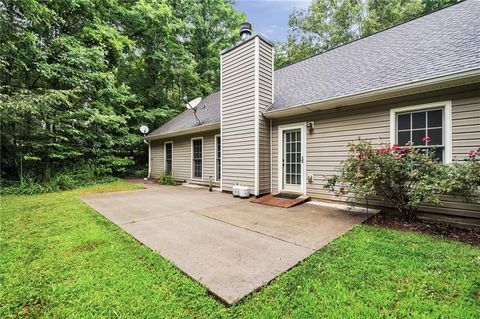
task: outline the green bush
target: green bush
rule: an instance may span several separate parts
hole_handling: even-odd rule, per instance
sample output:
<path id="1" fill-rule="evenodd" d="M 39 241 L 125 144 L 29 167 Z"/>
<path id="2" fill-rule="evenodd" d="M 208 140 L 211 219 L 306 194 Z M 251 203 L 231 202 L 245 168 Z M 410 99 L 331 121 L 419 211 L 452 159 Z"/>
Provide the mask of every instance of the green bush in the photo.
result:
<path id="1" fill-rule="evenodd" d="M 158 183 L 159 183 L 163 185 L 168 185 L 175 186 L 176 184 L 176 182 L 173 176 L 173 174 L 163 174 L 157 179 Z"/>
<path id="2" fill-rule="evenodd" d="M 33 176 L 33 174 L 25 174 L 21 181 L 2 181 L 1 186 L 1 193 L 6 194 L 22 194 L 29 195 L 74 189 L 74 188 L 108 182 L 116 180 L 116 178 L 108 176 L 99 176 L 94 173 L 94 169 L 90 167 L 83 167 L 81 168 L 73 168 L 68 170 L 64 170 L 54 173 L 48 172 L 42 176 Z"/>
<path id="3" fill-rule="evenodd" d="M 453 192 L 462 194 L 466 199 L 470 200 L 476 196 L 480 186 L 480 170 L 479 163 L 476 159 L 479 149 L 475 153 L 470 152 L 469 159 L 466 163 L 458 163 L 451 165 L 446 165 L 434 159 L 433 152 L 425 153 L 409 144 L 400 148 L 398 144 L 392 146 L 386 145 L 376 149 L 369 140 L 360 140 L 348 145 L 349 153 L 347 160 L 342 163 L 339 169 L 339 174 L 329 177 L 324 187 L 329 189 L 338 196 L 352 194 L 356 200 L 361 200 L 368 198 L 379 198 L 391 204 L 398 209 L 403 218 L 410 220 L 415 219 L 418 208 L 422 203 L 431 203 L 437 205 L 441 204 L 440 195 Z"/>

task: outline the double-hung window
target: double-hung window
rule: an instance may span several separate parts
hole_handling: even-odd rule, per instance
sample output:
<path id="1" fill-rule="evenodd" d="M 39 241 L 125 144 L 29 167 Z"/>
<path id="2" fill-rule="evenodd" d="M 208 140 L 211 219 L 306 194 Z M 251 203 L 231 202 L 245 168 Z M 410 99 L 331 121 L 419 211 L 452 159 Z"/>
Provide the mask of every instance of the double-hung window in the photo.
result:
<path id="1" fill-rule="evenodd" d="M 203 175 L 203 139 L 201 138 L 194 138 L 196 139 L 192 139 L 192 178 L 195 179 L 202 179 Z"/>
<path id="2" fill-rule="evenodd" d="M 434 157 L 442 162 L 451 162 L 451 131 L 450 127 L 451 119 L 451 109 L 449 101 L 448 102 L 436 103 L 416 106 L 401 108 L 391 110 L 391 133 L 394 140 L 391 141 L 392 144 L 396 143 L 402 146 L 410 143 L 415 147 L 425 152 L 432 152 Z"/>
<path id="3" fill-rule="evenodd" d="M 172 175 L 173 165 L 173 142 L 165 142 L 165 174 L 168 175 Z"/>

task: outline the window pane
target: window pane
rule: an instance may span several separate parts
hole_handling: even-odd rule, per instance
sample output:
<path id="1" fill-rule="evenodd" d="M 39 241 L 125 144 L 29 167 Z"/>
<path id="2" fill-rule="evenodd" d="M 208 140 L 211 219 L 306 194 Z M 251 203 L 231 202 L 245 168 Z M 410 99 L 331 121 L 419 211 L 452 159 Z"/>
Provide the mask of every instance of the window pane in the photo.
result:
<path id="1" fill-rule="evenodd" d="M 289 184 L 290 184 L 290 174 L 286 174 L 286 183 Z"/>
<path id="2" fill-rule="evenodd" d="M 444 148 L 442 147 L 435 147 L 433 148 L 424 148 L 420 149 L 423 153 L 427 154 L 427 152 L 429 156 L 431 156 L 441 162 L 443 161 L 443 152 Z"/>
<path id="3" fill-rule="evenodd" d="M 293 143 L 291 145 L 291 152 L 296 152 L 296 145 L 297 144 Z"/>
<path id="4" fill-rule="evenodd" d="M 410 114 L 401 114 L 399 115 L 398 116 L 398 129 L 401 130 L 406 129 L 410 129 Z"/>
<path id="5" fill-rule="evenodd" d="M 428 135 L 430 138 L 430 142 L 427 144 L 432 145 L 442 145 L 443 143 L 442 133 L 442 129 L 429 129 L 428 131 Z"/>
<path id="6" fill-rule="evenodd" d="M 398 132 L 398 144 L 402 146 L 406 144 L 410 141 L 410 131 L 405 131 L 403 132 Z"/>
<path id="7" fill-rule="evenodd" d="M 441 162 L 443 162 L 443 152 L 444 148 L 442 147 L 438 147 L 434 149 L 434 158 L 438 159 Z"/>
<path id="8" fill-rule="evenodd" d="M 418 112 L 412 114 L 412 127 L 413 129 L 418 128 L 425 128 L 426 126 L 426 112 Z"/>
<path id="9" fill-rule="evenodd" d="M 442 110 L 437 110 L 433 111 L 429 111 L 428 114 L 428 127 L 442 127 L 443 121 L 443 114 Z"/>
<path id="10" fill-rule="evenodd" d="M 415 130 L 417 131 L 412 131 L 412 139 L 413 145 L 417 146 L 422 145 L 426 145 L 426 141 L 425 143 L 423 140 L 426 135 L 426 130 Z"/>

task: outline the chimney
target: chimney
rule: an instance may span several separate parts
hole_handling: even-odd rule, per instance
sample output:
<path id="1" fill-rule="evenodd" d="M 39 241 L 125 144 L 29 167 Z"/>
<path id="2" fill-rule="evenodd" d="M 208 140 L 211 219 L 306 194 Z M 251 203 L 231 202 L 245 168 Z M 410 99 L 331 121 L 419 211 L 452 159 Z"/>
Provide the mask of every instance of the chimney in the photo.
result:
<path id="1" fill-rule="evenodd" d="M 251 33 L 251 23 L 243 23 L 240 27 L 240 34 L 243 40 L 222 52 L 221 57 L 221 128 L 222 150 L 222 190 L 231 191 L 233 186 L 237 183 L 248 186 L 251 194 L 256 196 L 271 192 L 270 165 L 270 122 L 261 115 L 273 102 L 273 44 L 260 35 Z"/>
<path id="2" fill-rule="evenodd" d="M 240 25 L 240 33 L 239 31 L 242 40 L 244 40 L 252 34 L 252 26 L 250 23 L 246 22 Z"/>

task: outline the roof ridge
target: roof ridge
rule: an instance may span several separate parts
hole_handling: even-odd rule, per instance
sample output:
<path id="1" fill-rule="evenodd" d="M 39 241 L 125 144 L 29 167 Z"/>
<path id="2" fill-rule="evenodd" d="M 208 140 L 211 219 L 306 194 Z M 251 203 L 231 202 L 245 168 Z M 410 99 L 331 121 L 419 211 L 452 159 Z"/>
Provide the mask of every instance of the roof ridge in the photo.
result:
<path id="1" fill-rule="evenodd" d="M 443 10 L 459 4 L 468 1 L 466 0 L 458 0 L 457 2 L 450 4 L 430 12 L 425 13 L 421 15 L 410 19 L 395 25 L 391 26 L 387 28 L 362 37 L 329 49 L 315 54 L 295 62 L 290 63 L 273 71 L 275 72 L 286 68 L 305 61 L 309 59 L 314 58 L 321 55 L 340 48 L 344 47 L 348 45 L 368 38 L 381 33 L 385 32 L 389 30 L 411 22 L 439 12 Z"/>

